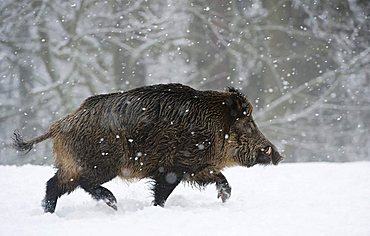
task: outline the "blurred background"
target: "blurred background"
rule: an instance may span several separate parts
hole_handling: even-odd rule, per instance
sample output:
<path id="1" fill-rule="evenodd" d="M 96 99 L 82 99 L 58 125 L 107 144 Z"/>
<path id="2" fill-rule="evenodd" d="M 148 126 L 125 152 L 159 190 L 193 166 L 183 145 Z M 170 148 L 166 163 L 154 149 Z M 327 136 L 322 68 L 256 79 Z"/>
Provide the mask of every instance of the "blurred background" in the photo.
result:
<path id="1" fill-rule="evenodd" d="M 161 83 L 179 82 L 204 90 L 210 89 L 222 90 L 229 86 L 236 87 L 246 94 L 254 106 L 254 118 L 265 135 L 275 143 L 287 158 L 286 162 L 323 161 L 335 162 L 370 160 L 370 1 L 365 0 L 210 0 L 85 0 L 61 1 L 57 0 L 0 0 L 0 164 L 52 164 L 51 141 L 41 143 L 25 157 L 19 156 L 10 146 L 12 133 L 17 128 L 27 138 L 42 134 L 51 122 L 76 109 L 86 97 L 96 94 L 123 91 L 140 86 Z"/>

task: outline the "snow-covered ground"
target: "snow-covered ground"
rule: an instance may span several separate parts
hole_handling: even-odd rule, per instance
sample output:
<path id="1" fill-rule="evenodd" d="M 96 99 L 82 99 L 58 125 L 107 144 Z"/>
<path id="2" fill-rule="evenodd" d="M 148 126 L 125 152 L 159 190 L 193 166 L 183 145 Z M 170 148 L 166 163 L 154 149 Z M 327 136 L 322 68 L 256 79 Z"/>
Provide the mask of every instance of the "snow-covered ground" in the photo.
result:
<path id="1" fill-rule="evenodd" d="M 281 235 L 331 235 L 370 236 L 370 162 L 358 162 L 356 163 L 322 163 L 282 164 L 275 167 L 232 168 L 223 172 L 233 188 L 231 197 L 225 205 L 219 200 L 214 186 L 209 186 L 203 192 L 182 184 L 173 192 L 164 208 L 151 206 L 152 199 L 148 181 L 142 181 L 129 184 L 118 179 L 116 179 L 104 185 L 116 195 L 118 202 L 118 212 L 114 211 L 103 203 L 92 200 L 88 194 L 79 189 L 69 195 L 65 195 L 59 200 L 55 214 L 44 214 L 40 206 L 44 193 L 45 182 L 53 175 L 54 170 L 50 167 L 30 166 L 17 167 L 11 166 L 0 166 L 0 235 L 105 235 L 272 235 L 276 236 Z"/>

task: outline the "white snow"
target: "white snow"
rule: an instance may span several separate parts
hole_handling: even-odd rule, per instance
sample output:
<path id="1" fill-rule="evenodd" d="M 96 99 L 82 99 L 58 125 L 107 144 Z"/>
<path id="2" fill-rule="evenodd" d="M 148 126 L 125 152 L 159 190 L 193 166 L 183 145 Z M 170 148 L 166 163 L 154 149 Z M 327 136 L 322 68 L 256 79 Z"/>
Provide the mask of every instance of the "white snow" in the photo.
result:
<path id="1" fill-rule="evenodd" d="M 274 167 L 233 168 L 227 169 L 224 173 L 233 188 L 231 197 L 225 205 L 218 199 L 215 187 L 210 185 L 203 192 L 183 184 L 178 186 L 168 200 L 165 208 L 151 206 L 152 199 L 148 180 L 128 184 L 118 179 L 112 181 L 104 185 L 114 193 L 118 201 L 118 212 L 114 211 L 103 203 L 94 201 L 87 193 L 79 189 L 69 195 L 65 195 L 59 200 L 55 214 L 44 214 L 40 205 L 44 192 L 45 182 L 55 173 L 51 167 L 31 166 L 16 167 L 12 166 L 0 166 L 0 235 L 98 235 L 218 235 L 316 235 L 359 235 L 370 236 L 370 162 L 358 162 L 354 163 L 318 163 L 284 164 Z"/>

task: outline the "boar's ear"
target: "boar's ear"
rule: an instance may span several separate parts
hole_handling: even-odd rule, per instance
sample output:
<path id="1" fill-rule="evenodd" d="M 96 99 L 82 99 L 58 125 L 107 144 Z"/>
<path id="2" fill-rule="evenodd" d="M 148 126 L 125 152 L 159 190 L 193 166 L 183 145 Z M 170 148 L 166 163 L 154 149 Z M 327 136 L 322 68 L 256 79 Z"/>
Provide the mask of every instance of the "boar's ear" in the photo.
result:
<path id="1" fill-rule="evenodd" d="M 240 95 L 240 96 L 244 96 L 239 90 L 233 87 L 228 87 L 228 91 L 231 93 L 234 93 Z"/>
<path id="2" fill-rule="evenodd" d="M 228 108 L 229 114 L 230 114 L 230 118 L 235 121 L 239 118 L 245 117 L 246 116 L 250 116 L 252 112 L 252 106 L 247 99 L 241 92 L 234 88 L 229 88 L 229 90 L 230 94 L 225 103 Z"/>

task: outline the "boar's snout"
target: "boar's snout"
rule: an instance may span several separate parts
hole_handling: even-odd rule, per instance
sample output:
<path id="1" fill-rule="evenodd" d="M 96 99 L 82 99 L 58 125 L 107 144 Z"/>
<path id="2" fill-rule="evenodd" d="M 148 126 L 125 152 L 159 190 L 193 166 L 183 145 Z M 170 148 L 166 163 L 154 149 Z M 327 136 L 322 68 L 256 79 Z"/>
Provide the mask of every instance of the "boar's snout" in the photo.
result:
<path id="1" fill-rule="evenodd" d="M 235 149 L 236 151 L 234 155 L 236 156 L 241 165 L 251 167 L 257 164 L 267 165 L 272 164 L 276 165 L 284 159 L 277 150 L 277 148 L 261 133 L 253 119 L 252 114 L 252 105 L 247 102 L 242 106 L 247 109 L 243 113 L 244 117 L 236 119 L 235 124 L 231 127 L 231 131 L 235 134 L 237 147 Z"/>
<path id="2" fill-rule="evenodd" d="M 272 164 L 276 165 L 280 163 L 284 158 L 284 157 L 280 155 L 280 154 L 275 147 L 271 148 L 272 151 L 271 156 Z"/>
<path id="3" fill-rule="evenodd" d="M 271 164 L 271 163 L 275 165 L 279 164 L 279 162 L 283 160 L 283 158 L 277 150 L 278 149 L 274 146 L 272 145 L 268 145 L 263 148 L 259 149 L 256 154 L 256 164 Z"/>

